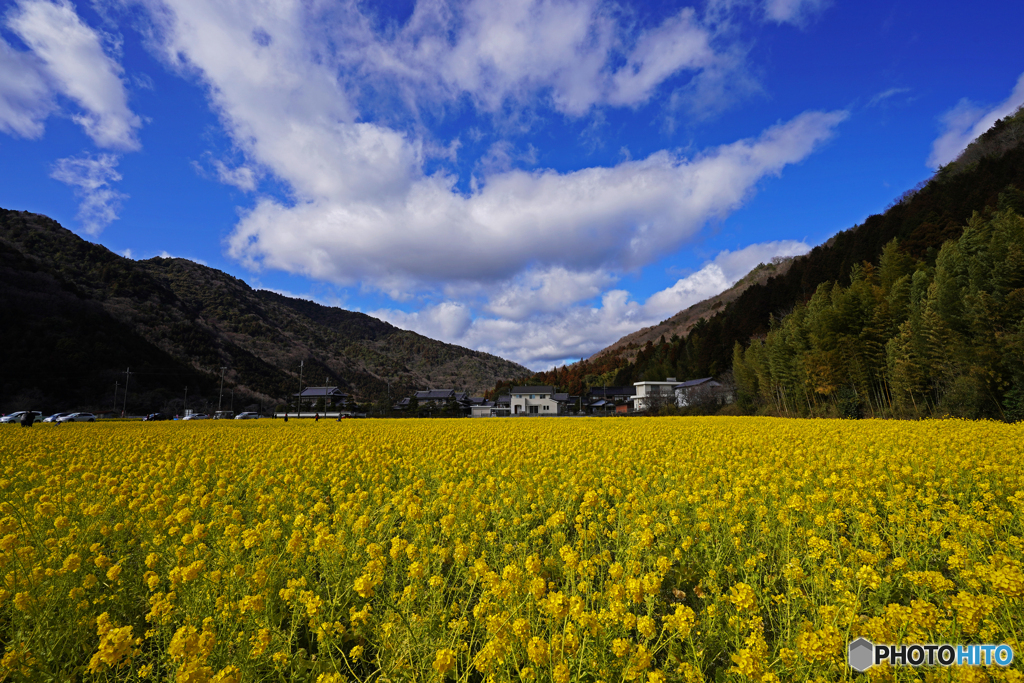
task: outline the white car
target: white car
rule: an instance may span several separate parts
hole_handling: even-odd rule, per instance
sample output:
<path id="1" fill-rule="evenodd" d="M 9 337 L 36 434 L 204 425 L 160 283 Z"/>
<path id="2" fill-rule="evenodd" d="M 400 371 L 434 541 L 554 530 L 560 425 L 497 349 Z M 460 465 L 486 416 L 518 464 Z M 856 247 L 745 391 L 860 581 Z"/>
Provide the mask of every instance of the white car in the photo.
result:
<path id="1" fill-rule="evenodd" d="M 261 416 L 256 412 L 242 412 L 237 415 L 234 419 L 238 420 L 243 419 L 257 419 Z"/>
<path id="2" fill-rule="evenodd" d="M 51 423 L 57 422 L 60 418 L 71 415 L 71 412 L 60 412 L 52 415 L 43 419 L 42 422 L 46 422 Z"/>
<path id="3" fill-rule="evenodd" d="M 0 423 L 20 423 L 24 415 L 29 412 L 34 413 L 34 421 L 38 421 L 42 417 L 42 413 L 39 411 L 19 411 L 0 417 Z"/>
<path id="4" fill-rule="evenodd" d="M 58 423 L 72 422 L 95 422 L 96 418 L 94 414 L 86 412 L 76 412 L 56 419 Z"/>
<path id="5" fill-rule="evenodd" d="M 182 418 L 185 420 L 204 420 L 209 419 L 208 415 L 200 413 L 193 413 Z"/>

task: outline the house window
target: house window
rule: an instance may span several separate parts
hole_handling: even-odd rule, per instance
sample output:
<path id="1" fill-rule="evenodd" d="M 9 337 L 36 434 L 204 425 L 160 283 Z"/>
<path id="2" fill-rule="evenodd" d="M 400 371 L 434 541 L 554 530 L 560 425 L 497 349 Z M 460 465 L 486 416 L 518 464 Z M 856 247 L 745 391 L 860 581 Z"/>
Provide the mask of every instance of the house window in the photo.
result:
<path id="1" fill-rule="evenodd" d="M 547 405 L 545 405 L 544 408 L 545 411 L 549 411 L 550 407 Z"/>
<path id="2" fill-rule="evenodd" d="M 532 394 L 530 395 L 529 396 L 530 399 L 534 399 L 535 397 L 536 396 Z"/>
<path id="3" fill-rule="evenodd" d="M 538 411 L 538 406 L 529 406 L 529 413 L 532 414 L 536 414 L 540 411 Z"/>

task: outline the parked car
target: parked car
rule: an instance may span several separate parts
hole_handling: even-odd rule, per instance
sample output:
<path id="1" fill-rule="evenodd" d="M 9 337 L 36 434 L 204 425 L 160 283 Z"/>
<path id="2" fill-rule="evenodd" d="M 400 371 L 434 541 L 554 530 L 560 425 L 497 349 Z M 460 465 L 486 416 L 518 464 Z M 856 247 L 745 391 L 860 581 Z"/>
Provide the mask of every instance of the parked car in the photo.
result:
<path id="1" fill-rule="evenodd" d="M 197 413 L 193 413 L 182 418 L 185 420 L 205 420 L 210 418 L 207 414 Z"/>
<path id="2" fill-rule="evenodd" d="M 53 423 L 58 421 L 58 419 L 73 414 L 70 412 L 59 412 L 47 417 L 42 419 L 42 423 L 43 422 Z"/>
<path id="3" fill-rule="evenodd" d="M 42 416 L 41 411 L 17 411 L 17 412 L 6 415 L 0 418 L 0 423 L 20 423 L 24 415 L 29 412 L 35 413 L 34 421 L 38 421 Z"/>
<path id="4" fill-rule="evenodd" d="M 233 418 L 237 420 L 242 419 L 258 419 L 261 415 L 257 412 L 242 412 Z"/>
<path id="5" fill-rule="evenodd" d="M 158 412 L 147 415 L 142 421 L 157 421 L 168 420 L 169 418 L 168 416 Z"/>
<path id="6" fill-rule="evenodd" d="M 94 414 L 86 412 L 78 412 L 58 418 L 57 422 L 61 423 L 70 422 L 95 422 L 96 418 Z"/>
<path id="7" fill-rule="evenodd" d="M 230 419 L 234 417 L 233 411 L 218 411 L 214 413 L 212 420 L 213 419 Z"/>

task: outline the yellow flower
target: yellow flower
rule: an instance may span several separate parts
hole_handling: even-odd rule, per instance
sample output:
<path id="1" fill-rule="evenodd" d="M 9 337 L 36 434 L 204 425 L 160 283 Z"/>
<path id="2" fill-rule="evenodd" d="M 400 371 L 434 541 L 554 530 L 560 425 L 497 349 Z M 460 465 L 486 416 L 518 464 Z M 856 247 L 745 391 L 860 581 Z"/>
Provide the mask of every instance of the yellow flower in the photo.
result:
<path id="1" fill-rule="evenodd" d="M 454 667 L 456 660 L 456 654 L 454 650 L 447 648 L 437 651 L 432 667 L 442 676 L 448 672 Z"/>

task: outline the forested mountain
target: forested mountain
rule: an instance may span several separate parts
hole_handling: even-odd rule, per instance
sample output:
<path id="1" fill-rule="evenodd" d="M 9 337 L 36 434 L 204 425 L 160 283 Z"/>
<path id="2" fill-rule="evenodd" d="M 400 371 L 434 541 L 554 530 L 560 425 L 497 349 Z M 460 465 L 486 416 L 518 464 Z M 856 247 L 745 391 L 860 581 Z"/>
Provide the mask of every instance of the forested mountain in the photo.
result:
<path id="1" fill-rule="evenodd" d="M 298 390 L 301 361 L 304 385 L 334 385 L 364 401 L 386 401 L 389 393 L 396 398 L 415 388 L 442 387 L 479 392 L 500 380 L 528 372 L 524 367 L 491 355 L 432 340 L 365 315 L 255 289 L 223 272 L 183 259 L 167 258 L 132 261 L 84 240 L 42 215 L 0 209 L 0 309 L 5 323 L 0 329 L 0 411 L 32 405 L 47 410 L 82 408 L 109 409 L 114 405 L 115 382 L 121 386 L 118 408 L 124 405 L 123 385 L 128 382 L 127 408 L 138 411 L 181 408 L 188 385 L 190 407 L 215 409 L 220 395 L 221 367 L 224 371 L 225 395 L 235 394 L 235 408 L 276 405 Z"/>
<path id="2" fill-rule="evenodd" d="M 629 355 L 619 348 L 554 372 L 539 373 L 525 381 L 554 384 L 575 393 L 600 384 L 623 385 L 644 379 L 687 378 L 728 375 L 737 359 L 736 378 L 745 409 L 782 414 L 961 415 L 1015 419 L 1024 380 L 1020 370 L 1021 276 L 1019 253 L 1024 237 L 1014 228 L 1024 211 L 1024 109 L 998 122 L 932 178 L 898 198 L 883 214 L 872 216 L 795 260 L 786 272 L 749 287 L 712 316 L 698 321 L 686 334 L 649 341 Z M 998 269 L 999 276 L 979 274 L 987 268 Z"/>

